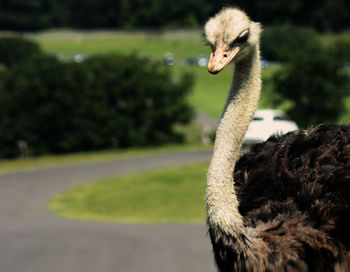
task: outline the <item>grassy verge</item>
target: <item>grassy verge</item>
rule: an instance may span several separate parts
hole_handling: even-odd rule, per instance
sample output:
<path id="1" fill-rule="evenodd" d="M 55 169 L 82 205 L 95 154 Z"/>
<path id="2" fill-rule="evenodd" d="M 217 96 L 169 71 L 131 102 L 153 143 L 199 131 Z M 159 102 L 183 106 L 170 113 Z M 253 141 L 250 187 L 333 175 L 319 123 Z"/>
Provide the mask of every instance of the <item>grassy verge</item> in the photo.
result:
<path id="1" fill-rule="evenodd" d="M 213 117 L 219 119 L 232 80 L 233 66 L 227 67 L 218 74 L 214 76 L 208 73 L 207 68 L 197 67 L 189 67 L 187 70 L 194 73 L 195 77 L 195 81 L 194 90 L 189 99 L 194 108 L 200 110 Z M 264 68 L 262 71 L 263 83 L 263 88 L 259 108 L 270 108 L 271 104 L 268 96 L 270 95 L 272 86 L 269 80 L 280 67 L 277 65 L 272 65 L 268 68 Z M 176 67 L 174 68 L 178 69 L 180 68 Z"/>
<path id="2" fill-rule="evenodd" d="M 209 74 L 207 68 L 199 67 L 192 67 L 187 69 L 194 73 L 195 79 L 194 90 L 189 99 L 194 108 L 199 110 L 217 119 L 219 119 L 221 112 L 225 102 L 228 90 L 229 89 L 232 77 L 232 67 L 228 67 L 215 76 Z"/>
<path id="3" fill-rule="evenodd" d="M 201 164 L 165 169 L 104 180 L 79 186 L 54 197 L 49 204 L 49 208 L 56 214 L 67 218 L 81 220 L 113 222 L 143 222 L 162 223 L 185 222 L 204 222 L 205 218 L 204 200 L 205 188 L 205 179 L 208 163 Z"/>
<path id="4" fill-rule="evenodd" d="M 136 53 L 145 56 L 156 58 L 162 58 L 166 52 L 171 52 L 176 59 L 185 59 L 189 57 L 195 57 L 201 54 L 207 55 L 209 50 L 201 40 L 200 30 L 186 31 L 179 30 L 177 31 L 153 31 L 155 32 L 137 31 L 126 32 L 120 31 L 85 31 L 63 30 L 52 30 L 26 35 L 40 44 L 44 51 L 65 56 L 70 56 L 76 53 L 88 54 L 89 55 L 95 54 L 116 53 L 127 54 Z"/>
<path id="5" fill-rule="evenodd" d="M 38 168 L 62 165 L 74 164 L 90 162 L 101 161 L 123 158 L 135 156 L 141 156 L 171 152 L 188 151 L 208 148 L 209 147 L 198 144 L 189 144 L 185 145 L 169 145 L 156 147 L 134 148 L 123 150 L 118 149 L 116 150 L 110 150 L 91 152 L 85 152 L 62 155 L 52 155 L 42 156 L 34 158 L 10 160 L 0 160 L 0 173 L 5 173 Z"/>
<path id="6" fill-rule="evenodd" d="M 341 33 L 326 33 L 319 36 L 322 43 L 326 45 L 330 45 L 335 43 L 336 42 L 345 41 L 350 42 L 350 31 L 345 31 Z"/>

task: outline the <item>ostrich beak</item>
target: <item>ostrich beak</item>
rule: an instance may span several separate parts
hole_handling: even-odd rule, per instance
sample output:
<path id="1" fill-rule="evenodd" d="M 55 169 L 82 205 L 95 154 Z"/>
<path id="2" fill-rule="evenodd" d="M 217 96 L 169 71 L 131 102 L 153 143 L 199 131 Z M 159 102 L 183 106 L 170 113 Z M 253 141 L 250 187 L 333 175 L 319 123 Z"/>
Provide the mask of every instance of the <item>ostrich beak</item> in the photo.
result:
<path id="1" fill-rule="evenodd" d="M 210 58 L 208 65 L 208 71 L 213 74 L 217 74 L 218 73 L 228 64 L 232 61 L 238 52 L 239 52 L 240 48 L 239 46 L 238 46 L 233 49 L 230 51 L 226 51 L 222 49 L 224 48 L 219 47 L 215 48 L 217 49 L 211 53 Z"/>

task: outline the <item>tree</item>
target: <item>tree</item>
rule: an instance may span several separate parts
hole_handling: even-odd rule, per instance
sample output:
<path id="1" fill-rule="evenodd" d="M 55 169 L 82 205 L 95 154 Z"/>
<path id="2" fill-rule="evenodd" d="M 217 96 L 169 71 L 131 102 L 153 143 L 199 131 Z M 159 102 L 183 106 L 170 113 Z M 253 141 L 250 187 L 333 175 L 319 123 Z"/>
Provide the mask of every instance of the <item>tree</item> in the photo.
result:
<path id="1" fill-rule="evenodd" d="M 10 30 L 25 30 L 29 31 L 46 28 L 52 27 L 51 14 L 53 9 L 52 0 L 33 0 L 29 1 L 13 0 L 0 1 L 0 23 L 1 29 Z"/>
<path id="2" fill-rule="evenodd" d="M 10 67 L 19 63 L 27 61 L 27 60 L 36 56 L 42 54 L 42 53 L 38 45 L 34 42 L 24 39 L 20 37 L 5 37 L 0 39 L 0 64 Z"/>
<path id="3" fill-rule="evenodd" d="M 129 28 L 144 27 L 157 27 L 172 26 L 177 27 L 201 25 L 207 20 L 209 16 L 214 15 L 221 7 L 235 5 L 245 10 L 253 20 L 261 22 L 265 25 L 287 23 L 306 26 L 311 26 L 323 31 L 346 29 L 349 25 L 350 6 L 346 0 L 311 0 L 307 1 L 295 0 L 286 1 L 282 0 L 237 0 L 233 2 L 229 0 L 210 1 L 206 0 L 181 0 L 177 1 L 157 0 L 121 0 L 117 1 L 109 0 L 59 0 L 7 0 L 0 2 L 0 28 L 7 30 L 21 30 L 28 31 L 56 27 L 99 28 L 108 28 L 125 27 Z"/>
<path id="4" fill-rule="evenodd" d="M 305 48 L 312 50 L 313 47 L 317 47 L 319 42 L 317 33 L 313 29 L 309 28 L 299 27 L 286 23 L 285 24 L 269 26 L 262 33 L 261 43 L 262 55 L 263 57 L 269 60 L 282 62 L 289 61 L 290 58 L 294 58 L 296 53 L 301 50 L 301 52 Z"/>
<path id="5" fill-rule="evenodd" d="M 345 109 L 344 99 L 348 94 L 348 78 L 344 70 L 344 66 L 345 60 L 338 57 L 338 51 L 333 48 L 323 48 L 319 42 L 315 44 L 308 44 L 308 46 L 300 46 L 299 50 L 291 51 L 287 62 L 280 72 L 275 75 L 274 92 L 279 94 L 275 100 L 275 104 L 278 105 L 285 103 L 285 99 L 289 102 L 288 113 L 302 128 L 321 123 L 332 123 L 337 122 L 340 115 Z"/>
<path id="6" fill-rule="evenodd" d="M 182 137 L 174 131 L 174 123 L 186 123 L 192 118 L 192 110 L 188 104 L 186 96 L 191 89 L 192 79 L 189 75 L 184 75 L 175 82 L 168 67 L 163 64 L 134 56 L 121 56 L 117 55 L 93 57 L 82 63 L 63 63 L 52 57 L 42 55 L 7 69 L 0 74 L 0 146 L 0 157 L 15 157 L 17 153 L 17 145 L 19 141 L 28 143 L 30 155 L 53 153 L 61 153 L 88 150 L 122 147 L 155 145 L 162 143 L 181 141 Z"/>

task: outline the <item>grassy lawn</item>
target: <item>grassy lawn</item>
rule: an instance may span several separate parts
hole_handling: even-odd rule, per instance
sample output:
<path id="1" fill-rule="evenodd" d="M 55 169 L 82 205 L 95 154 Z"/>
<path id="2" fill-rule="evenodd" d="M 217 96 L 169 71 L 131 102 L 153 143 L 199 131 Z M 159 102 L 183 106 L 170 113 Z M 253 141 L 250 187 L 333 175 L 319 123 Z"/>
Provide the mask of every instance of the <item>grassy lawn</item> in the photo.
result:
<path id="1" fill-rule="evenodd" d="M 186 69 L 195 74 L 195 81 L 194 90 L 190 97 L 190 102 L 194 107 L 196 109 L 200 110 L 213 117 L 218 119 L 220 117 L 227 95 L 231 83 L 233 71 L 233 66 L 229 66 L 216 75 L 212 75 L 208 73 L 207 68 L 197 67 L 190 67 Z M 268 68 L 264 68 L 262 71 L 263 81 L 263 89 L 259 107 L 262 108 L 268 108 L 272 106 L 267 95 L 266 97 L 266 92 L 271 86 L 267 84 L 267 80 L 272 77 L 275 72 L 280 68 L 276 65 L 272 65 Z"/>
<path id="2" fill-rule="evenodd" d="M 70 56 L 76 53 L 81 53 L 90 55 L 95 54 L 116 53 L 127 54 L 136 53 L 140 55 L 156 58 L 162 58 L 166 52 L 172 52 L 176 59 L 185 59 L 189 57 L 196 57 L 201 54 L 208 55 L 209 49 L 201 40 L 200 30 L 188 31 L 167 31 L 151 32 L 132 31 L 128 32 L 118 31 L 85 31 L 63 30 L 51 30 L 28 35 L 26 36 L 40 43 L 43 50 L 49 53 L 60 54 L 66 56 Z"/>
<path id="3" fill-rule="evenodd" d="M 350 42 L 350 31 L 344 31 L 346 32 L 338 33 L 327 33 L 320 35 L 320 38 L 322 42 L 326 45 L 330 45 L 336 42 L 341 41 L 345 41 Z"/>
<path id="4" fill-rule="evenodd" d="M 190 102 L 194 108 L 199 110 L 215 118 L 219 119 L 221 112 L 225 102 L 228 90 L 229 89 L 232 77 L 233 67 L 228 67 L 215 76 L 208 73 L 207 68 L 199 67 L 192 67 L 187 69 L 195 75 L 195 79 L 194 90 L 190 97 Z"/>
<path id="5" fill-rule="evenodd" d="M 120 177 L 108 179 L 75 187 L 64 193 L 53 197 L 49 205 L 50 210 L 56 214 L 70 219 L 113 222 L 142 222 L 163 223 L 186 222 L 205 222 L 205 206 L 204 202 L 206 173 L 208 165 L 206 162 L 201 164 L 165 169 Z"/>
<path id="6" fill-rule="evenodd" d="M 85 152 L 61 155 L 49 155 L 25 159 L 3 160 L 0 161 L 0 173 L 5 173 L 33 169 L 37 168 L 71 164 L 102 161 L 137 156 L 141 156 L 171 152 L 187 151 L 194 150 L 205 149 L 209 147 L 197 144 L 192 144 L 182 145 L 178 145 L 169 145 L 156 147 L 138 148 L 134 148 L 123 150 L 118 149 L 116 150 L 112 150 L 89 152 Z"/>

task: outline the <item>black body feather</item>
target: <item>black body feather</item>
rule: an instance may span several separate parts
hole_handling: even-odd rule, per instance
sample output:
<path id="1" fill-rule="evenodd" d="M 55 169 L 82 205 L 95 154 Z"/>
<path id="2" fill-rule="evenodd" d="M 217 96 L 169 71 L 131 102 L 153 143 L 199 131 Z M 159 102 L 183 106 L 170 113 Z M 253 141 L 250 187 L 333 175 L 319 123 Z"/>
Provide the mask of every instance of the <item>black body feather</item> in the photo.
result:
<path id="1" fill-rule="evenodd" d="M 237 162 L 234 173 L 235 188 L 237 193 L 240 205 L 239 210 L 244 219 L 245 227 L 258 230 L 258 235 L 268 247 L 266 267 L 256 267 L 256 259 L 246 260 L 247 256 L 243 256 L 234 250 L 236 243 L 223 233 L 219 236 L 221 240 L 217 240 L 218 229 L 215 234 L 210 231 L 217 263 L 220 271 L 350 271 L 350 259 L 349 255 L 350 241 L 350 126 L 332 126 L 322 125 L 318 127 L 300 132 L 294 132 L 281 136 L 274 136 L 265 142 L 254 146 Z"/>

